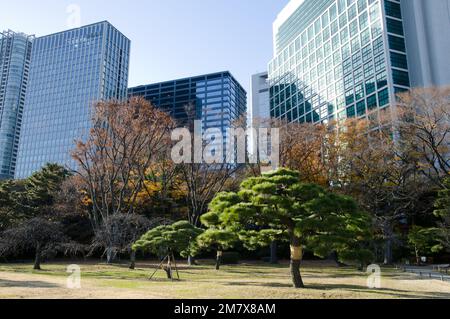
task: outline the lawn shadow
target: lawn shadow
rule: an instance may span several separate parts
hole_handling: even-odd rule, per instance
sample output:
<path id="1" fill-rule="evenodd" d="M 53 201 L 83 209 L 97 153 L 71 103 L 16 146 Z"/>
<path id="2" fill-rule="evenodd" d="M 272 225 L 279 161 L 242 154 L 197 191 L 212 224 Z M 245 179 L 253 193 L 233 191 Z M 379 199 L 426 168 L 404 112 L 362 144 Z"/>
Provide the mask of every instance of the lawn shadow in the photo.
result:
<path id="1" fill-rule="evenodd" d="M 41 281 L 16 281 L 0 279 L 0 287 L 11 288 L 60 288 L 60 286 L 59 285 Z"/>
<path id="2" fill-rule="evenodd" d="M 421 299 L 425 298 L 442 299 L 450 299 L 450 293 L 434 292 L 423 293 L 411 292 L 403 290 L 385 288 L 377 289 L 370 289 L 364 286 L 343 284 L 311 284 L 305 283 L 305 291 L 312 290 L 328 291 L 339 290 L 353 292 L 387 296 L 404 299 Z M 225 283 L 225 285 L 234 286 L 254 286 L 272 288 L 292 288 L 292 284 L 274 283 L 269 283 L 249 281 L 250 282 L 233 282 Z"/>
<path id="3" fill-rule="evenodd" d="M 306 287 L 308 289 L 314 289 L 326 291 L 337 290 L 341 290 L 355 292 L 386 295 L 398 298 L 411 298 L 415 299 L 426 298 L 443 298 L 447 299 L 450 298 L 450 293 L 433 292 L 421 293 L 420 294 L 416 292 L 411 293 L 410 291 L 396 289 L 386 288 L 374 289 L 370 289 L 364 286 L 343 284 L 311 284 Z"/>

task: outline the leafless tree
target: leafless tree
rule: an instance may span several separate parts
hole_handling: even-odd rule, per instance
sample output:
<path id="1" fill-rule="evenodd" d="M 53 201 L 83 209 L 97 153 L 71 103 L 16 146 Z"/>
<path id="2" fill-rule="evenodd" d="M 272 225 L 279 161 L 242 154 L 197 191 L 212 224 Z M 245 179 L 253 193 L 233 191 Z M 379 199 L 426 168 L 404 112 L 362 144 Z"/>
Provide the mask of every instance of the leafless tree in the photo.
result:
<path id="1" fill-rule="evenodd" d="M 103 220 L 117 214 L 133 214 L 138 194 L 143 190 L 145 177 L 148 169 L 170 146 L 170 132 L 174 124 L 169 115 L 157 109 L 142 98 L 133 98 L 125 102 L 109 101 L 97 103 L 92 121 L 92 128 L 86 141 L 78 141 L 73 156 L 78 165 L 77 174 L 83 182 L 92 206 L 90 213 L 94 228 L 99 228 Z"/>
<path id="2" fill-rule="evenodd" d="M 450 87 L 448 88 L 418 88 L 399 95 L 399 100 L 398 107 L 399 111 L 397 124 L 401 143 L 413 152 L 421 172 L 426 176 L 436 185 L 440 187 L 444 186 L 444 179 L 449 176 L 450 172 Z"/>

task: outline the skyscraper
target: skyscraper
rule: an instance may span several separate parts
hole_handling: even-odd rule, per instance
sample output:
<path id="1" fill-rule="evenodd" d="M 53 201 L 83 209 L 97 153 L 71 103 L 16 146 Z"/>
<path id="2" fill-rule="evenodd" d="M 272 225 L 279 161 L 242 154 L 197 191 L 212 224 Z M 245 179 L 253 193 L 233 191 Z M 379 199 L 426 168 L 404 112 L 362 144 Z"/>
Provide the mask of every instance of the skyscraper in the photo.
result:
<path id="1" fill-rule="evenodd" d="M 249 120 L 252 125 L 254 121 L 262 120 L 270 118 L 270 94 L 269 90 L 270 88 L 268 80 L 268 75 L 267 71 L 262 73 L 259 73 L 252 76 L 251 85 L 251 104 L 249 108 L 248 113 Z"/>
<path id="2" fill-rule="evenodd" d="M 209 129 L 221 129 L 224 137 L 223 141 L 225 145 L 224 150 L 226 151 L 227 136 L 226 132 L 231 126 L 233 122 L 243 116 L 247 110 L 247 93 L 235 78 L 228 72 L 219 72 L 216 73 L 204 75 L 135 87 L 129 89 L 129 96 L 142 96 L 154 105 L 171 114 L 173 118 L 177 120 L 181 126 L 189 126 L 193 120 L 200 120 L 202 123 L 202 131 L 204 132 Z"/>
<path id="3" fill-rule="evenodd" d="M 129 61 L 130 41 L 109 23 L 105 21 L 94 24 L 42 37 L 36 38 L 33 45 L 28 89 L 27 90 L 22 131 L 20 141 L 16 178 L 26 178 L 49 162 L 64 165 L 70 168 L 75 168 L 75 163 L 71 158 L 70 154 L 75 145 L 74 141 L 86 137 L 90 129 L 93 104 L 97 101 L 107 99 L 119 99 L 126 98 L 127 92 Z"/>
<path id="4" fill-rule="evenodd" d="M 29 73 L 30 62 L 33 37 L 22 33 L 16 33 L 10 30 L 0 33 L 0 179 L 13 179 L 15 170 L 19 143 L 19 137 L 22 124 L 22 118 Z"/>
<path id="5" fill-rule="evenodd" d="M 270 119 L 270 89 L 267 72 L 264 72 L 252 75 L 251 84 L 251 94 L 250 105 L 248 109 L 248 126 L 252 128 L 268 127 L 270 123 L 266 121 Z M 251 130 L 248 137 L 249 141 L 248 146 L 248 153 L 253 156 L 257 156 L 257 150 L 253 147 L 256 145 L 258 138 L 254 134 L 253 130 Z"/>
<path id="6" fill-rule="evenodd" d="M 450 19 L 447 0 L 292 0 L 280 14 L 274 24 L 274 58 L 269 64 L 270 98 L 271 116 L 291 121 L 319 123 L 331 120 L 357 117 L 375 120 L 379 117 L 380 111 L 391 107 L 397 93 L 407 90 L 412 86 L 421 86 L 450 84 L 449 65 L 445 56 L 450 43 L 449 37 L 437 29 L 450 25 Z M 438 10 L 444 11 L 441 15 L 442 20 L 435 21 L 430 17 Z M 427 47 L 428 40 L 431 47 Z"/>

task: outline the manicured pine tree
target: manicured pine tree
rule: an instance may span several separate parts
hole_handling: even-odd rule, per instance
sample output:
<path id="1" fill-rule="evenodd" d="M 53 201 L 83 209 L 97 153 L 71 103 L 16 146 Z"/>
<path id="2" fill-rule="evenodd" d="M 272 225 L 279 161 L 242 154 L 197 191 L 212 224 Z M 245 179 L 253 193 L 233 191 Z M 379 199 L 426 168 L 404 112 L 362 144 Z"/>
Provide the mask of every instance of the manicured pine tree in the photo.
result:
<path id="1" fill-rule="evenodd" d="M 304 287 L 300 269 L 304 247 L 318 256 L 323 257 L 334 251 L 341 255 L 354 255 L 358 252 L 363 255 L 369 255 L 368 251 L 355 244 L 364 240 L 369 232 L 370 226 L 370 221 L 367 215 L 359 210 L 353 199 L 348 197 L 331 193 L 319 186 L 312 184 L 305 184 L 301 182 L 298 172 L 285 169 L 280 169 L 273 172 L 266 173 L 259 177 L 250 178 L 244 181 L 238 194 L 218 194 L 211 211 L 214 212 L 218 206 L 221 212 L 219 219 L 225 228 L 236 233 L 248 249 L 256 249 L 257 247 L 269 245 L 271 241 L 287 237 L 290 243 L 291 259 L 291 275 L 294 287 L 299 288 Z"/>

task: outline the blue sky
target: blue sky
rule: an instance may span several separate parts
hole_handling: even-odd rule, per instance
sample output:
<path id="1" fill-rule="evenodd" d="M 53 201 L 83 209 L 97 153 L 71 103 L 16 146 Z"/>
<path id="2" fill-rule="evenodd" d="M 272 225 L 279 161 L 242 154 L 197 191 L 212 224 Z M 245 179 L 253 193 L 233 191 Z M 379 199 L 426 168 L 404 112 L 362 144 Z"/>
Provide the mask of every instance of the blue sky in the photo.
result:
<path id="1" fill-rule="evenodd" d="M 40 36 L 67 29 L 70 14 L 66 12 L 69 5 L 76 4 L 80 9 L 81 24 L 84 25 L 103 20 L 108 20 L 133 41 L 130 68 L 130 86 L 145 84 L 189 76 L 226 70 L 231 71 L 242 85 L 249 91 L 251 74 L 265 70 L 268 62 L 272 57 L 272 24 L 277 15 L 289 0 L 110 0 L 13 0 L 0 11 L 0 30 L 10 29 Z"/>

